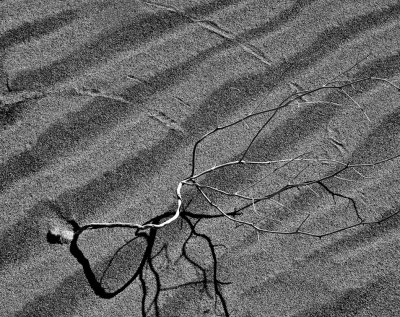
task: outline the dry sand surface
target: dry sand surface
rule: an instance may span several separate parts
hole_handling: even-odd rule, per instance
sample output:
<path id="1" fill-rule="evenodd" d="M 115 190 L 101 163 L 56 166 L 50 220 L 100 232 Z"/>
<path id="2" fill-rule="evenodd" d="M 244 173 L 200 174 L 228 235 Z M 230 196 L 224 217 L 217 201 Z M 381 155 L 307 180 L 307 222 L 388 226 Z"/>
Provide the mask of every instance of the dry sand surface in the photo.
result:
<path id="1" fill-rule="evenodd" d="M 231 165 L 198 177 L 198 183 L 253 198 L 275 192 L 286 185 L 327 178 L 321 182 L 286 190 L 270 199 L 252 203 L 233 219 L 250 222 L 266 230 L 293 231 L 308 217 L 299 230 L 318 235 L 358 223 L 353 202 L 365 223 L 391 217 L 382 223 L 361 225 L 320 239 L 302 234 L 282 235 L 261 232 L 223 217 L 204 219 L 205 215 L 221 215 L 192 184 L 182 187 L 182 201 L 186 212 L 203 215 L 203 220 L 182 217 L 159 230 L 141 274 L 121 293 L 107 300 L 96 295 L 87 280 L 88 273 L 71 253 L 68 244 L 49 244 L 46 239 L 47 230 L 71 230 L 66 219 L 74 219 L 81 226 L 94 222 L 125 222 L 142 223 L 177 208 L 176 188 L 179 182 L 190 175 L 194 142 L 211 129 L 235 121 L 250 113 L 273 108 L 293 92 L 320 87 L 332 79 L 349 80 L 374 76 L 400 84 L 400 5 L 399 1 L 227 0 L 159 0 L 153 3 L 132 0 L 40 1 L 6 0 L 0 2 L 0 165 L 0 316 L 213 316 L 218 315 L 243 316 L 400 316 L 400 216 L 392 216 L 400 209 L 400 158 L 395 158 L 377 165 L 348 168 L 334 177 L 329 176 L 344 166 L 337 162 L 356 164 L 377 162 L 400 154 L 400 93 L 387 82 L 369 79 L 344 89 L 323 89 L 292 102 L 280 111 L 260 130 L 273 112 L 263 113 L 212 135 L 199 145 L 195 161 L 195 174 L 217 165 L 239 159 L 256 133 L 260 131 L 244 159 L 258 161 L 304 158 L 327 161 L 296 161 L 266 165 Z M 116 253 L 101 283 L 109 293 L 116 290 L 133 277 L 147 247 L 144 236 L 125 244 L 136 232 L 131 228 L 87 230 L 79 238 L 78 245 L 88 260 L 97 279 Z M 202 192 L 225 212 L 237 211 L 245 200 L 204 187 Z"/>

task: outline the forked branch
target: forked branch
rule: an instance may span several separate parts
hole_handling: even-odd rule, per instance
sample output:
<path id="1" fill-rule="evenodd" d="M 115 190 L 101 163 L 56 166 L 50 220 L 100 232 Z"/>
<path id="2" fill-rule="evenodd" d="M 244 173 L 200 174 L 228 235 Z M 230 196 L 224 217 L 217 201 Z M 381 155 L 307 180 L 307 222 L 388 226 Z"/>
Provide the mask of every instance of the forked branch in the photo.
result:
<path id="1" fill-rule="evenodd" d="M 217 274 L 217 258 L 214 245 L 208 236 L 196 231 L 196 225 L 203 219 L 224 218 L 240 226 L 246 226 L 260 233 L 266 233 L 286 235 L 302 235 L 320 238 L 364 225 L 379 224 L 390 219 L 399 214 L 400 210 L 380 219 L 374 220 L 367 220 L 359 209 L 356 199 L 351 195 L 338 190 L 331 184 L 332 181 L 343 182 L 354 181 L 344 174 L 351 171 L 364 181 L 372 178 L 359 171 L 363 168 L 372 168 L 400 158 L 400 153 L 377 161 L 357 163 L 325 158 L 313 157 L 307 152 L 294 157 L 271 160 L 253 160 L 246 157 L 261 134 L 276 117 L 279 112 L 295 104 L 297 99 L 323 91 L 338 91 L 352 104 L 357 106 L 370 123 L 370 119 L 362 106 L 344 89 L 368 81 L 381 82 L 400 92 L 400 88 L 389 80 L 376 77 L 361 78 L 361 79 L 341 81 L 336 80 L 313 89 L 295 92 L 280 102 L 277 106 L 256 112 L 251 112 L 239 119 L 227 124 L 216 127 L 196 141 L 192 150 L 190 175 L 179 182 L 176 189 L 177 206 L 175 210 L 161 214 L 142 224 L 117 222 L 93 223 L 80 226 L 73 220 L 69 221 L 75 230 L 71 244 L 71 252 L 82 265 L 89 281 L 96 294 L 104 298 L 111 298 L 123 290 L 138 277 L 142 287 L 142 315 L 146 316 L 151 308 L 158 317 L 160 309 L 158 304 L 161 292 L 189 286 L 201 285 L 209 297 L 213 297 L 215 312 L 219 303 L 225 315 L 229 316 L 227 304 L 220 289 L 226 283 L 219 280 Z M 146 240 L 147 247 L 138 269 L 129 281 L 116 291 L 108 292 L 102 288 L 103 277 L 97 281 L 88 261 L 78 247 L 78 239 L 83 232 L 102 228 L 129 228 L 135 230 L 135 237 L 127 242 L 127 245 L 140 237 Z M 260 225 L 255 221 L 241 218 L 260 216 L 257 210 L 262 203 L 269 201 L 288 209 L 280 200 L 281 195 L 288 195 L 304 189 L 311 190 L 319 200 L 329 195 L 336 205 L 336 200 L 347 201 L 346 212 L 351 208 L 350 223 L 324 232 L 311 232 L 304 229 L 311 221 L 312 215 L 307 211 L 304 216 L 294 211 L 298 224 L 289 230 L 270 228 Z M 153 261 L 164 253 L 168 256 L 166 244 L 154 255 L 152 251 L 158 230 L 173 223 L 179 219 L 189 226 L 190 232 L 181 249 L 181 257 L 201 275 L 201 279 L 168 287 L 162 287 L 161 278 Z M 213 167 L 197 171 L 196 164 L 199 147 L 208 139 L 219 132 L 238 125 L 256 117 L 264 120 L 238 157 L 230 161 L 214 165 Z M 207 184 L 205 180 L 225 169 L 243 168 L 242 167 L 266 170 L 271 167 L 271 171 L 244 188 L 225 189 L 213 184 Z M 205 241 L 212 256 L 212 277 L 207 276 L 207 270 L 188 254 L 187 247 L 189 241 L 195 237 Z M 186 209 L 193 197 L 183 198 L 183 187 L 193 188 L 215 213 L 204 213 L 190 212 Z M 278 174 L 286 168 L 296 168 L 287 182 L 283 179 L 277 188 L 265 190 L 261 183 Z M 144 273 L 146 269 L 150 271 L 156 280 L 156 293 L 147 310 L 145 306 L 149 296 L 148 287 Z M 234 200 L 242 203 L 226 211 L 213 197 L 221 197 L 230 202 Z M 344 106 L 339 103 L 323 100 L 314 100 L 301 103 L 311 107 L 315 105 Z M 327 166 L 329 170 L 315 175 L 309 170 L 316 165 Z M 103 276 L 112 264 L 114 259 L 125 245 L 124 243 L 106 265 Z M 183 201 L 190 201 L 187 205 L 183 207 Z M 213 285 L 213 291 L 209 289 L 208 284 Z"/>
<path id="2" fill-rule="evenodd" d="M 322 236 L 308 233 L 297 230 L 287 232 L 277 231 L 271 231 L 263 229 L 250 222 L 240 220 L 230 216 L 215 204 L 204 191 L 206 188 L 220 193 L 227 196 L 233 196 L 251 201 L 249 204 L 256 204 L 261 201 L 271 199 L 280 194 L 293 188 L 297 188 L 309 186 L 313 184 L 318 184 L 324 188 L 328 193 L 333 194 L 322 182 L 333 177 L 350 168 L 374 166 L 399 158 L 400 154 L 375 162 L 353 164 L 330 159 L 307 158 L 301 157 L 267 161 L 257 161 L 245 160 L 246 155 L 260 134 L 272 120 L 278 112 L 292 105 L 297 100 L 305 96 L 310 95 L 323 90 L 337 90 L 346 96 L 352 103 L 357 105 L 361 109 L 368 120 L 371 121 L 364 110 L 353 97 L 343 90 L 344 88 L 368 81 L 375 81 L 382 82 L 386 84 L 400 92 L 400 88 L 389 80 L 377 77 L 367 77 L 359 79 L 342 81 L 335 81 L 312 89 L 292 93 L 275 107 L 249 114 L 237 120 L 222 126 L 218 126 L 203 136 L 195 142 L 192 152 L 192 165 L 190 175 L 186 178 L 179 182 L 176 190 L 177 202 L 177 207 L 175 213 L 169 218 L 160 223 L 151 223 L 142 224 L 136 223 L 90 223 L 79 228 L 75 233 L 81 233 L 86 230 L 105 228 L 113 228 L 118 227 L 135 229 L 139 232 L 148 229 L 158 229 L 167 226 L 179 218 L 182 211 L 182 190 L 183 186 L 195 186 L 208 203 L 228 219 L 251 227 L 257 230 L 270 233 L 289 234 L 302 234 L 314 236 Z M 208 185 L 203 185 L 198 182 L 199 178 L 224 168 L 228 168 L 237 165 L 252 165 L 265 166 L 284 163 L 292 163 L 295 162 L 319 162 L 336 166 L 343 166 L 340 170 L 332 174 L 319 179 L 305 181 L 297 184 L 289 184 L 272 193 L 270 193 L 262 197 L 253 197 L 231 193 L 222 190 Z M 217 132 L 230 128 L 254 117 L 265 115 L 270 113 L 269 117 L 259 129 L 250 141 L 238 160 L 230 161 L 199 172 L 195 175 L 197 153 L 198 147 L 207 139 Z M 322 101 L 306 102 L 310 105 L 316 104 L 339 105 L 341 104 L 320 100 Z M 358 220 L 362 219 L 355 208 Z M 367 222 L 360 221 L 360 225 Z M 338 196 L 343 194 L 333 193 Z"/>

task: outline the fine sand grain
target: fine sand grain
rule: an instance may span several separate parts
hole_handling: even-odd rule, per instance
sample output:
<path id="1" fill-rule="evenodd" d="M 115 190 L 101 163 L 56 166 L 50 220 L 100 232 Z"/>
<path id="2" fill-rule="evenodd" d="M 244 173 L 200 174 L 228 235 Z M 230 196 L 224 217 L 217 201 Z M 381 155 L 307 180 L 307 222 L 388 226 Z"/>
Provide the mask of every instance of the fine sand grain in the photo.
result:
<path id="1" fill-rule="evenodd" d="M 0 316 L 143 316 L 142 290 L 139 278 L 111 300 L 98 297 L 91 288 L 81 265 L 70 252 L 71 227 L 65 219 L 75 219 L 79 225 L 115 221 L 143 223 L 158 215 L 176 209 L 176 185 L 190 174 L 193 145 L 200 137 L 217 126 L 233 122 L 252 111 L 272 108 L 292 93 L 319 87 L 332 78 L 353 79 L 375 76 L 400 84 L 400 3 L 396 1 L 355 1 L 167 0 L 148 2 L 132 0 L 42 1 L 1 0 L 0 6 Z M 264 234 L 222 218 L 201 221 L 195 229 L 215 244 L 216 267 L 207 240 L 199 237 L 188 240 L 185 247 L 193 263 L 182 257 L 182 248 L 191 232 L 189 225 L 179 220 L 159 230 L 154 247 L 154 273 L 147 267 L 143 277 L 147 286 L 146 311 L 158 291 L 158 316 L 213 316 L 222 311 L 220 299 L 215 310 L 213 284 L 198 283 L 206 276 L 211 282 L 215 267 L 220 281 L 229 283 L 219 287 L 231 316 L 311 317 L 320 316 L 400 316 L 400 215 L 379 224 L 361 226 L 319 239 L 311 236 Z M 338 91 L 324 91 L 302 97 L 278 114 L 256 139 L 247 156 L 254 160 L 278 160 L 298 157 L 305 153 L 343 162 L 370 163 L 400 154 L 400 92 L 381 81 L 370 81 L 350 91 L 355 103 Z M 293 230 L 308 214 L 312 215 L 302 229 L 316 234 L 347 226 L 356 216 L 338 196 L 335 201 L 321 186 L 310 186 L 247 209 L 241 218 L 272 230 Z M 331 189 L 354 198 L 363 218 L 373 222 L 400 211 L 400 158 L 328 181 Z M 294 178 L 303 166 L 292 163 L 283 168 L 226 168 L 204 176 L 202 183 L 233 191 L 240 191 L 260 180 L 256 187 L 245 190 L 248 196 L 274 189 Z M 263 115 L 218 132 L 198 147 L 196 173 L 238 158 L 268 116 Z M 98 275 L 117 249 L 134 235 L 131 229 L 102 229 L 82 234 L 78 243 Z M 117 288 L 133 276 L 147 247 L 142 236 L 121 250 L 104 278 L 108 288 Z M 184 190 L 184 204 L 192 200 L 188 212 L 216 213 L 195 190 Z M 302 180 L 334 171 L 321 164 L 305 170 Z M 239 206 L 233 197 L 212 196 L 228 212 Z M 49 230 L 63 237 L 62 244 L 49 244 L 45 238 Z M 157 315 L 153 304 L 147 315 Z M 340 78 L 340 73 L 359 63 Z M 316 104 L 315 99 L 332 103 Z"/>

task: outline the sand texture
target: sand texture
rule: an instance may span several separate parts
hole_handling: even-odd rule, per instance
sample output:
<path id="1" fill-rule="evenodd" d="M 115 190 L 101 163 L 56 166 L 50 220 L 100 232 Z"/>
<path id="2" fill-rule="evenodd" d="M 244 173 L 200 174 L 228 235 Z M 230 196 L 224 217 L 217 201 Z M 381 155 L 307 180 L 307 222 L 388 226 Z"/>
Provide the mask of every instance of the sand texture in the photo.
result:
<path id="1" fill-rule="evenodd" d="M 133 0 L 41 1 L 3 0 L 0 7 L 0 316 L 191 316 L 230 316 L 307 317 L 342 316 L 363 317 L 400 316 L 400 191 L 400 141 L 400 71 L 400 5 L 399 1 L 227 0 L 155 0 L 151 2 Z M 129 222 L 142 224 L 166 212 L 163 222 L 177 210 L 177 185 L 187 177 L 209 170 L 197 179 L 203 191 L 189 183 L 182 187 L 182 203 L 186 214 L 156 232 L 150 248 L 150 230 L 135 238 L 135 229 L 123 228 L 88 230 L 80 235 L 77 245 L 89 263 L 94 276 L 110 294 L 129 282 L 141 266 L 141 273 L 119 294 L 106 299 L 96 295 L 87 270 L 77 259 L 69 243 L 73 237 L 72 218 L 80 227 L 93 222 Z M 197 147 L 194 161 L 192 149 L 198 139 L 218 126 L 224 126 L 251 113 L 275 108 L 291 94 L 321 87 L 334 78 L 337 85 L 361 78 L 365 80 L 341 89 L 322 89 L 298 98 L 277 112 L 265 112 L 212 134 Z M 221 216 L 221 211 L 236 214 L 234 219 L 251 223 L 265 230 L 284 232 L 300 231 L 307 234 L 278 234 L 261 232 Z M 233 164 L 211 171 L 214 166 L 241 159 L 245 152 L 245 160 L 264 161 L 287 160 L 269 164 Z M 292 184 L 301 184 L 261 201 L 251 201 Z M 320 238 L 314 236 L 344 228 L 363 220 L 364 224 Z M 380 163 L 356 167 L 332 175 L 346 164 Z M 225 193 L 239 193 L 248 200 Z"/>

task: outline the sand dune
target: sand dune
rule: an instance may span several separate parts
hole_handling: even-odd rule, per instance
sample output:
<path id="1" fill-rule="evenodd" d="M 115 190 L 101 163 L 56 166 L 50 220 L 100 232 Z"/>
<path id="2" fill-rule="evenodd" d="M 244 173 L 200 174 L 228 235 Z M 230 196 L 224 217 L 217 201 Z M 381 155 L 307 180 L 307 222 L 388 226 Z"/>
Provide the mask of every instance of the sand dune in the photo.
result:
<path id="1" fill-rule="evenodd" d="M 399 235 L 399 215 L 379 224 L 365 225 L 319 239 L 302 235 L 257 234 L 253 228 L 238 225 L 225 218 L 202 219 L 194 229 L 183 218 L 159 230 L 152 250 L 153 268 L 146 267 L 142 279 L 147 287 L 145 303 L 139 277 L 122 292 L 109 300 L 98 297 L 90 286 L 82 266 L 70 252 L 68 245 L 51 245 L 45 239 L 50 227 L 70 228 L 66 219 L 75 219 L 79 225 L 115 221 L 143 223 L 163 213 L 176 211 L 176 185 L 192 172 L 192 151 L 197 139 L 214 128 L 234 121 L 253 111 L 273 108 L 293 92 L 319 87 L 331 79 L 384 78 L 399 86 L 400 66 L 400 4 L 396 1 L 261 1 L 257 0 L 191 1 L 43 1 L 39 3 L 5 0 L 0 3 L 0 159 L 0 316 L 190 316 L 211 316 L 223 311 L 222 297 L 230 316 L 400 316 Z M 348 90 L 354 102 L 336 90 L 321 90 L 280 111 L 254 141 L 245 158 L 251 160 L 277 160 L 304 156 L 356 163 L 370 163 L 400 154 L 400 122 L 399 91 L 381 80 L 363 81 Z M 294 230 L 308 214 L 312 215 L 302 229 L 319 234 L 349 225 L 357 219 L 347 205 L 352 201 L 333 196 L 317 184 L 288 192 L 246 209 L 240 218 L 272 230 Z M 363 218 L 372 222 L 399 212 L 400 162 L 398 158 L 375 166 L 358 168 L 325 181 L 331 190 L 353 198 Z M 327 176 L 337 170 L 338 166 L 297 162 L 273 171 L 277 166 L 232 166 L 204 175 L 200 183 L 229 191 L 255 195 L 279 189 L 298 173 L 298 181 Z M 270 116 L 268 112 L 216 133 L 198 147 L 195 173 L 240 158 L 253 137 Z M 102 229 L 84 233 L 78 241 L 97 278 L 120 246 L 134 236 L 132 229 Z M 130 279 L 146 250 L 143 237 L 122 247 L 107 272 L 105 282 L 113 291 Z M 198 191 L 185 188 L 183 197 L 190 213 L 216 214 Z M 237 199 L 208 191 L 223 210 L 232 211 L 242 205 Z M 212 278 L 223 281 L 215 309 Z M 183 245 L 191 258 L 183 256 Z M 347 73 L 340 74 L 362 60 Z M 158 306 L 151 305 L 156 295 Z"/>

